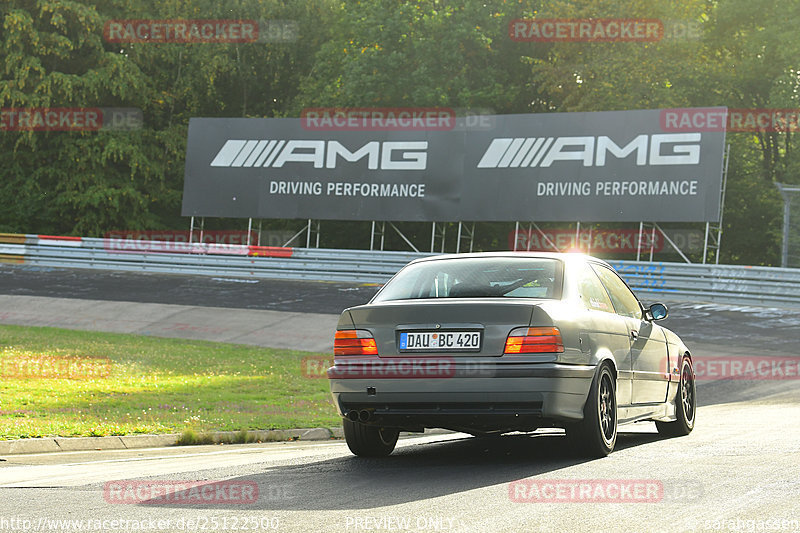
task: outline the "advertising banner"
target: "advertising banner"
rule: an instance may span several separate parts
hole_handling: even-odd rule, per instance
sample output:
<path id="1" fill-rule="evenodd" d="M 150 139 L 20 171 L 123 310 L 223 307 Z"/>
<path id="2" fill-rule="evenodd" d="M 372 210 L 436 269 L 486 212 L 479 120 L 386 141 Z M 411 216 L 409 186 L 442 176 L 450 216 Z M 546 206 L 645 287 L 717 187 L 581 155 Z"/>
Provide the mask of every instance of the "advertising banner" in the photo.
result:
<path id="1" fill-rule="evenodd" d="M 452 114 L 416 116 L 412 113 L 392 115 L 382 107 L 379 128 L 364 124 L 375 118 L 344 122 L 342 129 L 314 123 L 314 118 L 255 119 L 199 118 L 190 119 L 182 214 L 186 216 L 347 220 L 435 221 L 510 221 L 519 220 L 617 222 L 644 221 L 667 222 L 701 222 L 718 220 L 725 128 L 667 130 L 660 110 L 504 115 L 492 115 L 489 128 L 457 128 Z"/>

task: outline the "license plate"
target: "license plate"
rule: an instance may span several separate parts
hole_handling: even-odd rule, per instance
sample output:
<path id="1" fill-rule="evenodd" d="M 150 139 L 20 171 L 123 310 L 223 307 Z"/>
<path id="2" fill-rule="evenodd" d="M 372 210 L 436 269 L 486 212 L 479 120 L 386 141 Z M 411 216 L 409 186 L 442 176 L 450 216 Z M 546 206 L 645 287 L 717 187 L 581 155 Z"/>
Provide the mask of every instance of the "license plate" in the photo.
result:
<path id="1" fill-rule="evenodd" d="M 443 332 L 402 332 L 400 335 L 400 340 L 399 351 L 479 351 L 481 343 L 481 332 L 471 331 L 447 331 Z"/>

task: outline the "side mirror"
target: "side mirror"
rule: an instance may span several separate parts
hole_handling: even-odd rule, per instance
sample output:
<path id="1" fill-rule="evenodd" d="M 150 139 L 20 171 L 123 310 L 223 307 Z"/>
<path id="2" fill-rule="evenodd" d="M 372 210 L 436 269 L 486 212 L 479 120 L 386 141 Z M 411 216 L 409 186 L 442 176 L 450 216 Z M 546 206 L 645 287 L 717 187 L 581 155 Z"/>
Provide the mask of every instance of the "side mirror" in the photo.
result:
<path id="1" fill-rule="evenodd" d="M 656 321 L 664 319 L 668 317 L 668 310 L 667 306 L 661 303 L 653 303 L 647 311 L 648 316 L 651 320 Z"/>

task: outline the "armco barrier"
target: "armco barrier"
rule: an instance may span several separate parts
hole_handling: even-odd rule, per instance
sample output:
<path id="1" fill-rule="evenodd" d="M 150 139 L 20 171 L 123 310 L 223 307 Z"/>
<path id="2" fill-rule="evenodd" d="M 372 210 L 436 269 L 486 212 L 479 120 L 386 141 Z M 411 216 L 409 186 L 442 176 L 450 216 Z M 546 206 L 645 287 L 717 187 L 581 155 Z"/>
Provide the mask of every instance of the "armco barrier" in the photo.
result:
<path id="1" fill-rule="evenodd" d="M 353 282 L 362 283 L 383 283 L 409 261 L 432 254 L 377 251 L 289 248 L 154 241 L 141 241 L 36 235 L 0 234 L 0 262 L 47 267 L 62 267 L 222 276 Z M 610 261 L 643 300 L 686 300 L 800 307 L 800 269 L 764 267 L 623 261 Z"/>
<path id="2" fill-rule="evenodd" d="M 191 274 L 198 275 L 231 276 L 375 283 L 383 283 L 408 262 L 425 254 L 397 252 L 380 252 L 247 246 L 223 244 L 125 240 L 34 235 L 0 234 L 0 262 L 15 263 L 45 267 L 87 268 L 109 270 Z"/>
<path id="3" fill-rule="evenodd" d="M 711 265 L 676 263 L 646 263 L 631 261 L 609 261 L 642 299 L 652 299 L 662 297 L 666 300 L 686 300 L 800 307 L 800 269 L 792 269 L 727 265 Z"/>

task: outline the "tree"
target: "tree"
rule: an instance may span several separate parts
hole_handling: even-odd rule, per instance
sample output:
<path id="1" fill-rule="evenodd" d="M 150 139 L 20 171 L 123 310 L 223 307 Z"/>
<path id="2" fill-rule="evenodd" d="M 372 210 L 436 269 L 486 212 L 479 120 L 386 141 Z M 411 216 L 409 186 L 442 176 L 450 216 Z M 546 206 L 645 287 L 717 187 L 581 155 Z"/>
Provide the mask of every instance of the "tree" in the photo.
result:
<path id="1" fill-rule="evenodd" d="M 311 57 L 326 36 L 323 22 L 337 6 L 325 0 L 287 6 L 281 2 L 249 0 L 224 5 L 207 0 L 155 2 L 136 2 L 129 0 L 98 0 L 86 3 L 39 0 L 22 0 L 0 3 L 0 108 L 106 107 L 142 109 L 144 126 L 132 131 L 3 131 L 0 143 L 5 154 L 0 194 L 8 208 L 0 210 L 0 231 L 98 235 L 112 229 L 159 229 L 185 226 L 180 213 L 186 134 L 190 116 L 282 116 L 296 93 L 299 82 L 308 72 Z M 294 42 L 281 43 L 261 42 L 236 44 L 182 43 L 110 43 L 103 37 L 104 22 L 114 19 L 215 19 L 296 20 L 301 38 Z"/>

